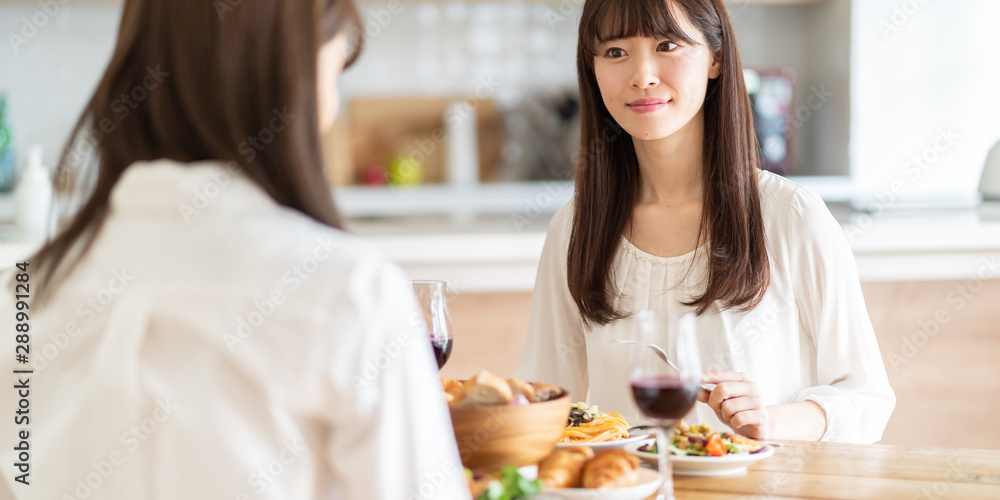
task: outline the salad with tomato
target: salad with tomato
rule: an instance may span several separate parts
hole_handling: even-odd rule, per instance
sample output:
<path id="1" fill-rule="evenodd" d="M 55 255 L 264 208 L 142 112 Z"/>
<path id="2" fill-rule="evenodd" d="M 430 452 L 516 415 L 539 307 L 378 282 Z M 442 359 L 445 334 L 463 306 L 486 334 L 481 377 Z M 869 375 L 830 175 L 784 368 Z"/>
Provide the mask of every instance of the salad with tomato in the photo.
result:
<path id="1" fill-rule="evenodd" d="M 682 421 L 674 428 L 670 450 L 673 455 L 688 456 L 723 456 L 731 454 L 756 453 L 766 449 L 763 445 L 752 439 L 733 432 L 714 432 L 708 424 L 689 425 Z M 653 443 L 639 448 L 639 451 L 657 453 L 657 446 Z"/>

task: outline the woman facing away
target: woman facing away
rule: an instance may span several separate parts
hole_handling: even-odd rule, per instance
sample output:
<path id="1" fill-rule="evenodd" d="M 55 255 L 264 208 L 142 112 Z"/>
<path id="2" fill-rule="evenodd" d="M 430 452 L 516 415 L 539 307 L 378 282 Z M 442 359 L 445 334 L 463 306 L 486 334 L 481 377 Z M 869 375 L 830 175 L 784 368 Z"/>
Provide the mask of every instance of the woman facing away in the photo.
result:
<path id="1" fill-rule="evenodd" d="M 576 197 L 552 219 L 537 275 L 528 335 L 518 377 L 566 386 L 578 401 L 588 397 L 606 411 L 618 410 L 631 419 L 642 420 L 628 389 L 628 345 L 608 342 L 632 337 L 627 318 L 641 309 L 696 312 L 704 382 L 718 384 L 711 392 L 699 390 L 699 401 L 689 418 L 719 427 L 721 423 L 751 437 L 874 443 L 880 439 L 895 402 L 865 305 L 852 252 L 841 229 L 819 196 L 802 186 L 760 169 L 751 112 L 734 33 L 722 0 L 586 0 L 579 27 L 578 68 L 583 124 Z"/>
<path id="2" fill-rule="evenodd" d="M 393 499 L 466 498 L 470 497 L 419 309 L 402 272 L 342 230 L 322 168 L 320 133 L 331 126 L 337 113 L 337 77 L 357 56 L 349 41 L 361 28 L 358 14 L 351 0 L 257 0 L 218 10 L 222 2 L 126 0 L 114 54 L 61 159 L 58 179 L 64 189 L 88 187 L 89 195 L 66 229 L 25 262 L 28 268 L 5 271 L 1 318 L 14 333 L 17 311 L 30 314 L 30 364 L 15 363 L 15 335 L 4 335 L 4 372 L 30 367 L 20 383 L 30 386 L 30 411 L 23 420 L 2 419 L 3 463 L 24 462 L 15 448 L 22 439 L 30 444 L 29 472 L 4 466 L 0 498 L 77 499 Z M 14 306 L 15 285 L 30 286 L 30 310 Z M 17 408 L 19 396 L 6 390 L 4 408 Z"/>

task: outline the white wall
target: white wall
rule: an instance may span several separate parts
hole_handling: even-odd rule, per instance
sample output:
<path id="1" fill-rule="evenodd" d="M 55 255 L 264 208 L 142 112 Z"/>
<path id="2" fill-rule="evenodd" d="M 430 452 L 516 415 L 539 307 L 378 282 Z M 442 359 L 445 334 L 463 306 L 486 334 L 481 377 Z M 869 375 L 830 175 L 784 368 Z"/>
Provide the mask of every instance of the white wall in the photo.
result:
<path id="1" fill-rule="evenodd" d="M 898 198 L 956 198 L 975 194 L 987 153 L 1000 136 L 1000 2 L 993 0 L 855 0 L 853 6 L 851 170 L 856 189 L 863 195 L 891 198 L 894 182 Z M 913 156 L 927 156 L 923 167 L 913 162 Z M 957 133 L 951 144 L 941 130 Z"/>
<path id="2" fill-rule="evenodd" d="M 16 150 L 23 154 L 28 144 L 40 144 L 44 147 L 43 157 L 46 164 L 53 164 L 68 136 L 69 131 L 93 91 L 111 56 L 121 14 L 121 5 L 70 2 L 50 14 L 33 2 L 0 4 L 0 90 L 7 93 L 9 120 Z M 36 31 L 25 28 L 26 20 Z"/>

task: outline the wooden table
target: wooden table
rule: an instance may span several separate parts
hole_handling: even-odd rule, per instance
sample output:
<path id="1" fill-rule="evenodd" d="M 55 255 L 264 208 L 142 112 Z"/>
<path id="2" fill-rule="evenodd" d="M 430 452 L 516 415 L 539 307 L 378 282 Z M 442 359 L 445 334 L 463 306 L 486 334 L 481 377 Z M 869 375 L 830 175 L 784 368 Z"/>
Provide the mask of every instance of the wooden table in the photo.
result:
<path id="1" fill-rule="evenodd" d="M 777 449 L 775 455 L 752 466 L 742 475 L 715 478 L 675 476 L 674 483 L 676 500 L 793 498 L 858 500 L 863 499 L 964 499 L 1000 499 L 1000 451 L 938 448 L 915 448 L 894 446 L 799 442 L 785 441 L 783 447 Z"/>

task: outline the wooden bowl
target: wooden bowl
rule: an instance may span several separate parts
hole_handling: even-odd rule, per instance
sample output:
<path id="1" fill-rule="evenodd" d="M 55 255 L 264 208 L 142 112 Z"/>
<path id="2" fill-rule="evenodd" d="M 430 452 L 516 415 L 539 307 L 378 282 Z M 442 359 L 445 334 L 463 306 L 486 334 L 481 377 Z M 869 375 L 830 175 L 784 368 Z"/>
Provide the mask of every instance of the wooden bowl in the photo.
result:
<path id="1" fill-rule="evenodd" d="M 561 397 L 548 401 L 519 406 L 505 405 L 461 406 L 450 406 L 451 417 L 461 458 L 466 468 L 493 471 L 508 465 L 522 466 L 535 464 L 550 454 L 561 437 L 568 417 L 571 404 L 568 392 L 564 390 Z"/>

